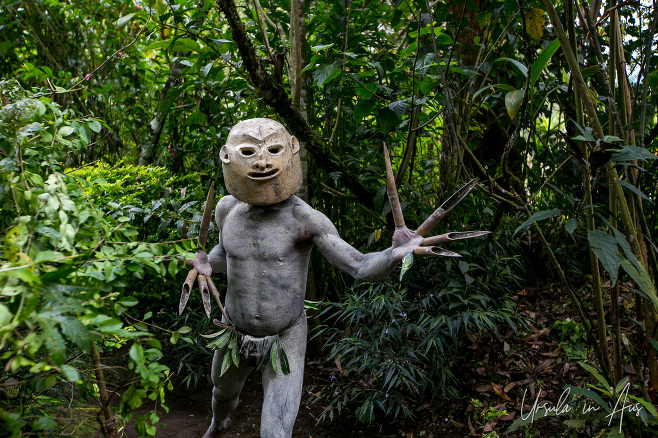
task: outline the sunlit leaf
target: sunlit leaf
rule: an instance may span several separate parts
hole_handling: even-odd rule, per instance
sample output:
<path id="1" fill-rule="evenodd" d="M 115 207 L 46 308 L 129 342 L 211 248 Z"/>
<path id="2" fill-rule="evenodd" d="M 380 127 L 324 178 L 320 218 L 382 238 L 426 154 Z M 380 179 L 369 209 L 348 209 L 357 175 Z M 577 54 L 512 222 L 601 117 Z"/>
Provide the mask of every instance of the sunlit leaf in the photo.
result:
<path id="1" fill-rule="evenodd" d="M 117 28 L 122 28 L 127 25 L 130 21 L 136 14 L 137 13 L 131 13 L 129 14 L 121 17 L 117 20 L 116 25 L 117 23 Z"/>
<path id="2" fill-rule="evenodd" d="M 512 120 L 515 118 L 523 102 L 524 97 L 525 93 L 525 89 L 511 91 L 506 94 L 505 101 L 506 108 L 509 115 Z"/>

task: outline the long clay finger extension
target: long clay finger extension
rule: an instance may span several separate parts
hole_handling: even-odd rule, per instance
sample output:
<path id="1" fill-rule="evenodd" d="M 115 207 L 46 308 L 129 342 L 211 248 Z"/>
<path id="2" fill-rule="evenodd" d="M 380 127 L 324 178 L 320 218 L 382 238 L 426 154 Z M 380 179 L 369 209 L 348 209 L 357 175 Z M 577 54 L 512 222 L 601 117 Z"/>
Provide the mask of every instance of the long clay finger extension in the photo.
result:
<path id="1" fill-rule="evenodd" d="M 183 285 L 181 297 L 179 304 L 179 315 L 181 315 L 186 306 L 188 300 L 190 295 L 190 292 L 193 286 L 198 273 L 197 269 L 193 269 L 189 271 L 189 272 L 185 281 Z"/>
<path id="2" fill-rule="evenodd" d="M 402 212 L 399 198 L 392 169 L 389 153 L 386 145 L 384 142 L 383 147 L 385 157 L 386 177 L 386 181 L 387 193 L 391 207 L 391 210 L 396 228 L 403 227 L 405 223 Z"/>
<path id="3" fill-rule="evenodd" d="M 471 238 L 479 237 L 492 233 L 489 231 L 470 231 L 466 232 L 452 232 L 436 236 L 432 236 L 424 239 L 422 243 L 423 246 L 430 246 L 443 244 L 443 243 Z"/>
<path id="4" fill-rule="evenodd" d="M 198 275 L 199 283 L 199 287 L 201 292 L 204 309 L 206 313 L 208 318 L 210 319 L 211 313 L 211 306 L 210 295 L 208 287 L 207 279 L 203 274 Z"/>
<path id="5" fill-rule="evenodd" d="M 211 184 L 209 190 L 199 231 L 199 236 L 198 240 L 201 247 L 205 247 L 207 239 L 208 230 L 213 210 L 214 196 L 214 184 Z"/>
<path id="6" fill-rule="evenodd" d="M 477 180 L 473 179 L 458 190 L 452 195 L 437 209 L 425 220 L 417 230 L 418 234 L 424 236 L 431 231 L 431 230 L 447 213 L 464 199 L 477 183 Z"/>
<path id="7" fill-rule="evenodd" d="M 210 277 L 206 277 L 207 282 L 211 293 L 215 299 L 220 309 L 222 314 L 224 317 L 226 322 L 228 323 L 229 319 L 222 304 L 220 299 L 220 295 L 214 283 Z"/>
<path id="8" fill-rule="evenodd" d="M 414 254 L 420 256 L 426 256 L 430 255 L 433 256 L 456 257 L 462 257 L 460 254 L 434 246 L 429 247 L 419 247 L 414 250 Z"/>

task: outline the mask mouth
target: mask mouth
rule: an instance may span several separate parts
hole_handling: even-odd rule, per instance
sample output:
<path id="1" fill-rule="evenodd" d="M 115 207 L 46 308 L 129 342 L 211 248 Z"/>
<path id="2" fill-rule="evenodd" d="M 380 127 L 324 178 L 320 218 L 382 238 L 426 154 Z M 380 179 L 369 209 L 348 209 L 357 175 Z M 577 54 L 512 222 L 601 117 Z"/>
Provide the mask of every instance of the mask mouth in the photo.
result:
<path id="1" fill-rule="evenodd" d="M 262 172 L 252 172 L 248 173 L 247 177 L 252 180 L 263 182 L 264 181 L 268 181 L 277 177 L 281 173 L 281 169 L 272 169 Z"/>

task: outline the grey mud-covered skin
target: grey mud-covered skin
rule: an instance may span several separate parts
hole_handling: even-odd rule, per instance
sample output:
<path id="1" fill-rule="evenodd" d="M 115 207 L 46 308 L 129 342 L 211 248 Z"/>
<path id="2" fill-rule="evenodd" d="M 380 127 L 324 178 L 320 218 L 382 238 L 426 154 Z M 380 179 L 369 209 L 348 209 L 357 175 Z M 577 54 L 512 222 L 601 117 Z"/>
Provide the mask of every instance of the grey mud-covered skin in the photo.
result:
<path id="1" fill-rule="evenodd" d="M 228 285 L 225 309 L 231 323 L 242 333 L 257 337 L 264 337 L 278 334 L 289 361 L 290 373 L 276 372 L 270 367 L 265 365 L 262 377 L 264 397 L 260 431 L 262 437 L 291 437 L 301 398 L 307 331 L 304 303 L 309 259 L 312 247 L 316 245 L 330 263 L 357 279 L 368 281 L 381 279 L 393 270 L 407 252 L 412 252 L 422 244 L 423 237 L 403 226 L 396 228 L 391 248 L 381 252 L 363 254 L 340 238 L 335 227 L 327 217 L 294 195 L 288 195 L 282 200 L 277 199 L 278 191 L 271 204 L 255 205 L 240 200 L 233 196 L 225 196 L 217 204 L 215 218 L 220 234 L 220 242 L 207 255 L 201 251 L 192 264 L 202 275 L 226 272 Z M 267 119 L 251 119 L 234 126 L 223 149 L 224 175 L 238 158 L 243 173 L 274 172 L 279 162 L 292 161 L 298 150 L 296 140 L 277 122 Z M 239 367 L 232 366 L 220 377 L 224 350 L 216 350 L 212 366 L 213 398 L 213 420 L 204 438 L 219 438 L 230 426 L 228 415 L 238 406 L 239 396 L 246 378 L 256 365 L 255 358 L 241 359 Z M 257 133 L 246 135 L 241 125 L 254 131 L 254 124 L 260 125 Z M 287 172 L 281 171 L 276 177 L 285 180 Z M 240 183 L 233 171 L 233 186 Z M 241 149 L 249 153 L 245 156 L 240 154 Z"/>

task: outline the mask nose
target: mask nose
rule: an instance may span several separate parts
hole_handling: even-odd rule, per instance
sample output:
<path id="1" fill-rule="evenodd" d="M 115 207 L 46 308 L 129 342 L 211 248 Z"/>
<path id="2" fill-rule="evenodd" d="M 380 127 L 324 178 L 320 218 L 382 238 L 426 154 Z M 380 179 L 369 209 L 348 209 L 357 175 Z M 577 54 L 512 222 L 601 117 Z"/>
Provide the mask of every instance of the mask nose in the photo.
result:
<path id="1" fill-rule="evenodd" d="M 273 167 L 270 159 L 269 154 L 263 153 L 261 152 L 258 157 L 258 159 L 254 162 L 252 166 L 254 170 L 259 171 L 263 171 L 271 169 Z"/>

